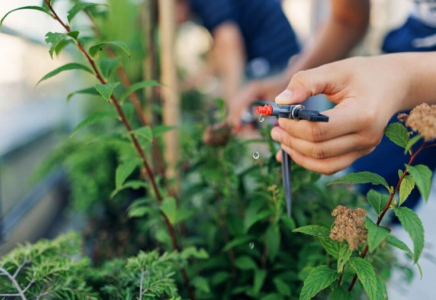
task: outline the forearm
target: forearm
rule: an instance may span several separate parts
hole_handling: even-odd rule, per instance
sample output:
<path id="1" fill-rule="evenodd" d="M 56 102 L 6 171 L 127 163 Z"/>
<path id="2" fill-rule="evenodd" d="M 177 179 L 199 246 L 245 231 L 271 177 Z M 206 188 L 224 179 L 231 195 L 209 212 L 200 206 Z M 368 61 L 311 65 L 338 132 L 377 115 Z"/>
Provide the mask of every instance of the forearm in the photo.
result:
<path id="1" fill-rule="evenodd" d="M 223 96 L 226 101 L 230 101 L 237 93 L 242 83 L 244 77 L 245 53 L 243 39 L 238 27 L 232 23 L 226 23 L 220 26 L 213 32 L 214 40 L 214 45 L 212 53 L 214 63 L 214 67 L 223 84 Z"/>

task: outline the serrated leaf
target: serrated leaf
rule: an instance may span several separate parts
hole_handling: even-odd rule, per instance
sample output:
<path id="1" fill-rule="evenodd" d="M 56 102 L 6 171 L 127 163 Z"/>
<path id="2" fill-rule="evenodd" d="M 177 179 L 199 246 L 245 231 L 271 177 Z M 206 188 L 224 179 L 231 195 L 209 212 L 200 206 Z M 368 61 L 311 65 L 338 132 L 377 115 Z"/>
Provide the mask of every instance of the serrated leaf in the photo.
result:
<path id="1" fill-rule="evenodd" d="M 208 259 L 209 257 L 208 253 L 203 249 L 202 248 L 198 249 L 195 247 L 191 246 L 184 249 L 183 250 L 180 254 L 181 258 L 184 259 L 188 259 L 192 257 L 199 259 Z"/>
<path id="2" fill-rule="evenodd" d="M 265 241 L 268 248 L 268 256 L 271 262 L 275 259 L 279 251 L 280 247 L 280 234 L 279 230 L 277 226 L 271 225 L 267 230 L 265 236 Z"/>
<path id="3" fill-rule="evenodd" d="M 367 216 L 366 220 L 366 224 L 365 225 L 368 231 L 368 238 L 367 236 L 368 241 L 369 251 L 372 252 L 380 245 L 380 243 L 388 237 L 390 233 L 390 229 L 384 227 L 378 226 L 369 218 Z"/>
<path id="4" fill-rule="evenodd" d="M 405 148 L 404 154 L 405 154 L 419 141 L 422 137 L 422 136 L 418 134 L 416 135 L 410 139 Z"/>
<path id="5" fill-rule="evenodd" d="M 241 256 L 236 259 L 235 263 L 238 268 L 242 270 L 251 270 L 251 269 L 255 270 L 258 268 L 257 265 L 254 260 L 250 257 L 245 255 L 246 256 Z"/>
<path id="6" fill-rule="evenodd" d="M 120 59 L 118 58 L 105 58 L 98 61 L 99 68 L 104 78 L 109 78 L 112 73 L 120 64 Z"/>
<path id="7" fill-rule="evenodd" d="M 301 227 L 300 227 L 293 230 L 293 232 L 301 233 L 314 236 L 321 237 L 329 237 L 330 233 L 330 229 L 326 227 L 318 225 L 309 225 Z"/>
<path id="8" fill-rule="evenodd" d="M 339 251 L 337 265 L 337 269 L 338 273 L 342 273 L 344 267 L 351 257 L 352 253 L 352 252 L 346 244 L 342 244 L 341 246 L 342 246 Z"/>
<path id="9" fill-rule="evenodd" d="M 45 41 L 47 44 L 51 44 L 51 46 L 49 52 L 51 58 L 53 58 L 53 54 L 59 43 L 60 43 L 65 39 L 66 35 L 65 33 L 58 33 L 48 32 L 45 37 Z"/>
<path id="10" fill-rule="evenodd" d="M 69 23 L 71 23 L 71 22 L 76 15 L 81 11 L 87 9 L 87 8 L 99 5 L 103 5 L 105 4 L 93 3 L 78 3 L 74 5 L 68 12 L 67 18 Z"/>
<path id="11" fill-rule="evenodd" d="M 71 139 L 77 132 L 86 127 L 97 123 L 103 120 L 110 118 L 117 118 L 118 115 L 114 112 L 97 112 L 89 115 L 76 126 L 73 130 L 70 136 Z"/>
<path id="12" fill-rule="evenodd" d="M 377 279 L 376 274 L 372 265 L 367 261 L 359 257 L 354 257 L 349 260 L 349 265 L 356 273 L 360 282 L 361 282 L 370 300 L 377 300 Z"/>
<path id="13" fill-rule="evenodd" d="M 2 26 L 2 25 L 7 16 L 13 12 L 21 10 L 35 10 L 43 12 L 47 14 L 53 18 L 53 16 L 50 11 L 45 8 L 38 6 L 23 6 L 25 7 L 20 7 L 12 10 L 6 13 L 0 21 L 0 31 Z"/>
<path id="14" fill-rule="evenodd" d="M 266 270 L 261 269 L 257 269 L 254 271 L 253 290 L 254 294 L 257 295 L 258 295 L 263 285 L 267 274 Z"/>
<path id="15" fill-rule="evenodd" d="M 177 215 L 177 204 L 175 199 L 171 197 L 168 197 L 163 200 L 161 205 L 160 208 L 162 212 L 166 215 L 170 223 L 173 224 L 175 223 Z"/>
<path id="16" fill-rule="evenodd" d="M 389 201 L 390 195 L 383 194 L 378 192 L 374 190 L 370 190 L 367 194 L 367 199 L 370 204 L 376 211 L 379 214 L 383 211 Z"/>
<path id="17" fill-rule="evenodd" d="M 139 136 L 143 137 L 150 142 L 154 141 L 153 140 L 153 138 L 152 129 L 149 127 L 151 126 L 144 126 L 142 127 L 134 130 L 131 132 L 137 136 Z"/>
<path id="18" fill-rule="evenodd" d="M 102 42 L 90 47 L 89 52 L 89 54 L 93 57 L 95 57 L 103 48 L 107 46 L 111 46 L 118 49 L 122 50 L 124 52 L 130 57 L 130 51 L 129 49 L 123 42 L 119 41 L 112 41 L 108 42 Z"/>
<path id="19" fill-rule="evenodd" d="M 330 295 L 330 299 L 333 300 L 353 300 L 353 299 L 350 292 L 345 290 L 341 287 L 336 287 L 332 292 Z"/>
<path id="20" fill-rule="evenodd" d="M 339 253 L 343 246 L 343 244 L 336 241 L 330 239 L 330 237 L 326 237 L 324 238 L 320 237 L 319 239 L 321 244 L 328 254 L 330 254 L 333 258 L 338 259 L 339 259 Z"/>
<path id="21" fill-rule="evenodd" d="M 57 75 L 62 72 L 66 71 L 75 70 L 80 70 L 85 71 L 89 73 L 93 74 L 93 71 L 89 68 L 81 64 L 77 63 L 68 63 L 50 72 L 40 79 L 36 85 L 37 86 L 43 81 L 44 81 L 51 78 L 56 75 Z"/>
<path id="22" fill-rule="evenodd" d="M 207 279 L 203 277 L 197 276 L 196 277 L 192 279 L 190 283 L 195 287 L 200 290 L 206 293 L 210 293 L 210 288 Z"/>
<path id="23" fill-rule="evenodd" d="M 154 137 L 156 137 L 160 136 L 169 131 L 176 129 L 176 127 L 174 126 L 163 125 L 159 125 L 157 126 L 153 126 L 152 129 L 152 133 Z"/>
<path id="24" fill-rule="evenodd" d="M 427 201 L 430 193 L 432 176 L 432 171 L 426 166 L 421 164 L 421 165 L 412 166 L 408 165 L 406 165 L 407 170 L 413 178 L 421 194 L 425 201 Z"/>
<path id="25" fill-rule="evenodd" d="M 377 299 L 383 300 L 388 299 L 387 296 L 388 296 L 387 292 L 386 285 L 378 275 L 376 275 L 377 285 Z"/>
<path id="26" fill-rule="evenodd" d="M 290 297 L 291 295 L 291 290 L 289 286 L 289 284 L 285 283 L 283 280 L 278 277 L 277 277 L 273 279 L 273 282 L 276 288 L 276 289 L 281 295 Z"/>
<path id="27" fill-rule="evenodd" d="M 72 43 L 72 40 L 70 39 L 64 39 L 60 42 L 59 42 L 57 46 L 55 47 L 54 52 L 56 55 L 56 56 L 60 56 L 59 55 L 63 49 L 67 46 Z"/>
<path id="28" fill-rule="evenodd" d="M 129 95 L 136 91 L 147 87 L 160 86 L 160 85 L 157 81 L 151 80 L 146 80 L 148 81 L 144 81 L 136 83 L 130 86 L 125 93 L 121 96 L 120 101 L 121 105 L 129 96 Z"/>
<path id="29" fill-rule="evenodd" d="M 414 211 L 406 207 L 395 207 L 394 211 L 396 215 L 399 219 L 404 229 L 408 233 L 412 240 L 414 245 L 414 255 L 413 257 L 416 264 L 422 252 L 424 245 L 424 229 L 421 221 Z"/>
<path id="30" fill-rule="evenodd" d="M 227 251 L 237 246 L 245 244 L 248 245 L 248 243 L 255 239 L 257 237 L 253 236 L 242 236 L 234 239 L 228 243 L 224 246 L 222 251 Z"/>
<path id="31" fill-rule="evenodd" d="M 115 183 L 116 189 L 120 189 L 126 180 L 140 164 L 140 161 L 136 159 L 132 160 L 129 160 L 119 165 L 116 170 Z"/>
<path id="32" fill-rule="evenodd" d="M 364 172 L 351 173 L 344 176 L 340 178 L 334 180 L 327 185 L 336 184 L 365 184 L 370 183 L 374 185 L 383 185 L 389 192 L 390 190 L 389 185 L 383 177 L 375 173 L 370 172 L 366 171 L 362 171 Z"/>
<path id="33" fill-rule="evenodd" d="M 90 88 L 83 89 L 73 92 L 69 94 L 68 94 L 67 98 L 67 102 L 69 102 L 74 95 L 79 94 L 86 94 L 96 96 L 100 96 L 100 95 L 94 87 L 90 87 Z"/>
<path id="34" fill-rule="evenodd" d="M 399 146 L 403 148 L 406 148 L 407 144 L 409 141 L 409 137 L 408 132 L 404 125 L 400 123 L 391 123 L 385 130 L 385 135 L 394 143 Z"/>
<path id="35" fill-rule="evenodd" d="M 386 240 L 387 240 L 387 243 L 399 249 L 404 251 L 409 254 L 412 259 L 414 257 L 412 252 L 408 246 L 403 242 L 396 237 L 392 235 L 389 235 Z"/>
<path id="36" fill-rule="evenodd" d="M 303 288 L 302 288 L 300 296 L 300 300 L 308 300 L 312 298 L 318 294 L 322 290 L 326 288 L 332 284 L 332 283 L 338 279 L 338 273 L 334 270 L 333 270 L 326 266 L 323 265 L 313 268 L 304 282 Z"/>
<path id="37" fill-rule="evenodd" d="M 408 175 L 404 177 L 400 185 L 399 191 L 400 201 L 399 205 L 401 206 L 410 194 L 415 186 L 415 182 L 414 178 L 410 175 Z"/>
<path id="38" fill-rule="evenodd" d="M 119 85 L 119 82 L 115 82 L 117 83 L 98 84 L 94 85 L 94 87 L 103 98 L 104 99 L 109 102 L 115 88 Z"/>

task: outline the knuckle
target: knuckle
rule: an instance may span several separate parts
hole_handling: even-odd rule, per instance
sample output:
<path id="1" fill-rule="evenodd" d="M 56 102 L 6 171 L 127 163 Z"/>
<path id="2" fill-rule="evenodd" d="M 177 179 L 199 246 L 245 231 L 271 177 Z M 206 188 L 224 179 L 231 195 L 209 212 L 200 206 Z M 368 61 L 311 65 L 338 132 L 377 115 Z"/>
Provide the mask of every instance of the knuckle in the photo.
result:
<path id="1" fill-rule="evenodd" d="M 317 124 L 311 123 L 312 127 L 311 125 L 310 137 L 311 141 L 315 142 L 319 142 L 323 141 L 323 133 L 321 127 Z"/>
<path id="2" fill-rule="evenodd" d="M 311 154 L 312 152 L 312 157 L 316 158 L 317 159 L 323 159 L 327 157 L 327 154 L 325 148 L 321 146 L 317 145 L 315 145 L 312 149 Z"/>
<path id="3" fill-rule="evenodd" d="M 292 76 L 292 81 L 295 83 L 299 84 L 303 86 L 310 86 L 309 76 L 308 76 L 306 71 L 300 71 L 296 73 L 295 73 L 293 77 Z"/>

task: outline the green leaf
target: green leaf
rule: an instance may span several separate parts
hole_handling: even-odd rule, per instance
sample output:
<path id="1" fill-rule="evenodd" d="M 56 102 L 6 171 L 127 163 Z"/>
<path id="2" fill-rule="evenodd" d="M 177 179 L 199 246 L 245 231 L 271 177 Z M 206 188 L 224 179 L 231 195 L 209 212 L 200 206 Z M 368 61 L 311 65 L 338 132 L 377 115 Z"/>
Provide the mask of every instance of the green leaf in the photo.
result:
<path id="1" fill-rule="evenodd" d="M 133 160 L 129 160 L 119 165 L 116 170 L 115 183 L 116 181 L 116 189 L 120 189 L 126 180 L 140 164 L 140 161 L 136 159 Z"/>
<path id="2" fill-rule="evenodd" d="M 344 268 L 344 267 L 351 257 L 352 253 L 352 252 L 346 244 L 341 244 L 341 247 L 338 254 L 337 269 L 338 273 L 342 273 Z"/>
<path id="3" fill-rule="evenodd" d="M 90 87 L 90 88 L 83 89 L 73 92 L 69 94 L 68 94 L 67 98 L 67 102 L 69 102 L 74 95 L 79 94 L 86 94 L 96 96 L 100 96 L 100 95 L 94 87 Z"/>
<path id="4" fill-rule="evenodd" d="M 377 299 L 383 300 L 388 299 L 387 288 L 386 290 L 386 285 L 381 278 L 377 275 L 376 274 L 377 284 Z"/>
<path id="5" fill-rule="evenodd" d="M 221 271 L 217 271 L 213 276 L 211 281 L 212 285 L 214 285 L 215 286 L 227 281 L 230 279 L 231 275 L 229 272 Z"/>
<path id="6" fill-rule="evenodd" d="M 287 216 L 282 216 L 280 220 L 285 227 L 291 231 L 294 231 L 292 230 L 296 229 L 295 221 Z"/>
<path id="7" fill-rule="evenodd" d="M 173 224 L 175 223 L 177 216 L 177 204 L 175 199 L 171 197 L 166 197 L 162 202 L 161 207 L 160 207 L 162 211 L 167 217 L 170 223 Z"/>
<path id="8" fill-rule="evenodd" d="M 105 4 L 91 3 L 78 3 L 74 5 L 68 12 L 67 18 L 69 23 L 71 23 L 71 22 L 76 15 L 81 11 L 87 9 L 87 8 L 99 5 L 103 5 Z"/>
<path id="9" fill-rule="evenodd" d="M 336 241 L 330 239 L 330 237 L 326 237 L 324 238 L 320 237 L 319 239 L 321 244 L 328 254 L 330 254 L 333 258 L 338 259 L 339 259 L 340 250 L 342 249 L 343 245 L 343 244 Z"/>
<path id="10" fill-rule="evenodd" d="M 176 127 L 174 126 L 163 125 L 159 125 L 157 126 L 153 126 L 152 129 L 152 133 L 154 137 L 156 137 L 160 136 L 169 131 L 176 129 Z"/>
<path id="11" fill-rule="evenodd" d="M 432 172 L 427 166 L 423 165 L 418 165 L 414 166 L 406 165 L 407 170 L 413 178 L 421 194 L 425 201 L 427 201 L 430 193 L 431 186 Z"/>
<path id="12" fill-rule="evenodd" d="M 271 262 L 273 262 L 277 255 L 280 249 L 280 234 L 279 230 L 277 226 L 271 225 L 267 230 L 265 236 L 265 241 L 268 248 L 268 256 Z"/>
<path id="13" fill-rule="evenodd" d="M 144 81 L 136 83 L 130 86 L 125 93 L 121 96 L 120 101 L 121 104 L 126 100 L 129 95 L 138 90 L 141 89 L 148 87 L 156 86 L 160 86 L 161 85 L 157 82 L 153 80 L 146 80 L 148 81 Z"/>
<path id="14" fill-rule="evenodd" d="M 58 33 L 48 32 L 46 35 L 45 41 L 47 44 L 51 44 L 51 46 L 49 52 L 51 58 L 53 58 L 53 53 L 54 53 L 56 48 L 60 42 L 61 42 L 65 39 L 66 35 L 65 33 Z"/>
<path id="15" fill-rule="evenodd" d="M 2 25 L 7 16 L 13 12 L 21 10 L 35 10 L 43 12 L 47 14 L 53 18 L 53 16 L 50 12 L 50 11 L 45 8 L 38 6 L 23 6 L 25 7 L 20 7 L 12 10 L 5 14 L 1 20 L 0 21 L 0 30 L 1 30 Z"/>
<path id="16" fill-rule="evenodd" d="M 238 268 L 242 270 L 249 270 L 253 269 L 254 270 L 258 269 L 257 265 L 254 260 L 250 257 L 245 255 L 246 256 L 241 256 L 236 259 L 235 263 Z"/>
<path id="17" fill-rule="evenodd" d="M 104 78 L 109 78 L 112 73 L 120 64 L 120 59 L 118 58 L 105 58 L 98 61 L 99 68 Z"/>
<path id="18" fill-rule="evenodd" d="M 406 148 L 407 144 L 409 141 L 409 135 L 407 130 L 403 124 L 399 123 L 391 123 L 385 130 L 385 135 L 394 143 L 402 148 Z"/>
<path id="19" fill-rule="evenodd" d="M 392 235 L 389 235 L 386 240 L 387 240 L 387 243 L 399 249 L 404 251 L 409 254 L 412 259 L 414 257 L 412 252 L 408 246 L 403 242 L 396 237 Z"/>
<path id="20" fill-rule="evenodd" d="M 266 270 L 260 269 L 255 269 L 254 274 L 253 290 L 255 295 L 258 295 L 263 285 L 267 274 Z"/>
<path id="21" fill-rule="evenodd" d="M 244 219 L 244 228 L 245 232 L 248 232 L 251 227 L 256 223 L 259 221 L 264 219 L 271 215 L 271 213 L 269 210 L 265 210 L 255 214 L 254 217 L 251 217 Z"/>
<path id="22" fill-rule="evenodd" d="M 405 154 L 419 141 L 422 137 L 422 136 L 418 134 L 416 135 L 410 139 L 405 148 L 404 154 Z"/>
<path id="23" fill-rule="evenodd" d="M 415 186 L 415 182 L 414 178 L 410 175 L 408 175 L 404 177 L 402 181 L 399 189 L 400 201 L 399 205 L 401 206 L 410 194 Z"/>
<path id="24" fill-rule="evenodd" d="M 151 126 L 143 126 L 143 127 L 133 130 L 132 132 L 134 135 L 143 137 L 150 142 L 154 141 L 153 140 L 153 138 L 152 129 L 149 127 Z"/>
<path id="25" fill-rule="evenodd" d="M 333 300 L 353 300 L 353 299 L 350 292 L 345 290 L 341 287 L 336 287 L 332 292 L 330 295 L 330 299 Z"/>
<path id="26" fill-rule="evenodd" d="M 376 211 L 379 214 L 383 211 L 389 201 L 390 195 L 383 194 L 378 192 L 374 190 L 370 190 L 367 194 L 367 199 L 370 204 Z"/>
<path id="27" fill-rule="evenodd" d="M 143 181 L 137 180 L 132 180 L 127 182 L 118 189 L 116 189 L 112 192 L 110 197 L 113 198 L 116 194 L 125 189 L 131 188 L 132 189 L 136 189 L 134 190 L 141 188 L 148 189 L 149 187 L 147 183 Z"/>
<path id="28" fill-rule="evenodd" d="M 114 90 L 119 84 L 119 82 L 115 82 L 117 83 L 98 84 L 97 84 L 94 86 L 95 88 L 98 92 L 105 100 L 109 102 Z"/>
<path id="29" fill-rule="evenodd" d="M 202 248 L 198 249 L 195 247 L 191 246 L 184 249 L 180 254 L 181 258 L 184 259 L 188 259 L 192 257 L 199 259 L 208 259 L 209 257 L 208 253 L 203 249 Z"/>
<path id="30" fill-rule="evenodd" d="M 401 223 L 404 228 L 408 233 L 413 241 L 414 247 L 414 260 L 416 264 L 420 256 L 424 246 L 424 229 L 421 221 L 414 211 L 406 207 L 395 207 L 394 211 L 396 215 L 399 219 Z"/>
<path id="31" fill-rule="evenodd" d="M 176 224 L 180 222 L 190 218 L 191 216 L 195 214 L 195 212 L 194 212 L 190 209 L 179 208 L 178 211 L 175 223 Z"/>
<path id="32" fill-rule="evenodd" d="M 142 217 L 146 215 L 147 214 L 151 213 L 151 208 L 149 207 L 142 206 L 140 207 L 135 207 L 131 209 L 129 209 L 128 214 L 129 217 L 131 218 L 138 217 Z"/>
<path id="33" fill-rule="evenodd" d="M 302 288 L 300 296 L 300 300 L 308 300 L 312 298 L 318 294 L 322 290 L 326 288 L 332 284 L 332 283 L 338 279 L 338 275 L 335 270 L 333 270 L 326 266 L 322 265 L 312 269 L 307 278 L 305 279 L 303 288 Z"/>
<path id="34" fill-rule="evenodd" d="M 367 261 L 359 257 L 354 257 L 349 260 L 349 264 L 351 268 L 355 271 L 357 275 L 359 280 L 362 284 L 370 300 L 377 300 L 377 279 L 376 274 L 372 265 Z"/>
<path id="35" fill-rule="evenodd" d="M 62 72 L 66 71 L 75 70 L 82 70 L 90 73 L 93 74 L 93 71 L 87 67 L 81 64 L 77 63 L 68 63 L 52 71 L 47 74 L 41 79 L 40 79 L 36 85 L 37 86 L 43 81 L 44 81 L 51 78 L 56 75 L 57 75 Z"/>
<path id="36" fill-rule="evenodd" d="M 104 47 L 109 46 L 109 45 L 113 47 L 121 50 L 127 54 L 130 58 L 130 51 L 129 49 L 123 42 L 119 41 L 111 41 L 109 42 L 102 42 L 97 44 L 93 46 L 89 49 L 89 54 L 93 57 L 95 57 Z"/>
<path id="37" fill-rule="evenodd" d="M 367 216 L 366 220 L 366 224 L 365 224 L 368 231 L 368 241 L 369 251 L 372 252 L 380 245 L 380 243 L 388 237 L 390 232 L 390 229 L 384 227 L 378 226 L 369 218 Z"/>
<path id="38" fill-rule="evenodd" d="M 276 293 L 273 293 L 269 294 L 261 298 L 260 300 L 281 300 L 285 299 L 280 294 Z"/>
<path id="39" fill-rule="evenodd" d="M 330 229 L 326 227 L 318 225 L 308 225 L 306 226 L 300 227 L 296 229 L 293 230 L 293 232 L 296 232 L 314 236 L 321 237 L 329 237 L 330 233 Z"/>
<path id="40" fill-rule="evenodd" d="M 370 172 L 365 171 L 361 172 L 353 173 L 348 174 L 341 178 L 334 180 L 327 185 L 336 184 L 365 184 L 370 183 L 374 185 L 382 185 L 387 188 L 388 191 L 390 191 L 389 185 L 388 184 L 384 178 L 377 174 Z"/>
<path id="41" fill-rule="evenodd" d="M 257 237 L 253 236 L 242 236 L 234 239 L 228 243 L 224 246 L 222 251 L 227 251 L 237 246 L 245 244 L 248 245 L 248 243 L 255 239 Z"/>
<path id="42" fill-rule="evenodd" d="M 57 46 L 55 47 L 54 52 L 58 57 L 59 55 L 63 49 L 67 46 L 72 43 L 72 40 L 70 39 L 64 39 L 60 42 L 59 42 Z"/>
<path id="43" fill-rule="evenodd" d="M 114 112 L 97 112 L 89 115 L 76 126 L 73 130 L 70 136 L 71 139 L 77 132 L 86 127 L 97 123 L 103 120 L 110 118 L 117 118 L 118 115 Z"/>
<path id="44" fill-rule="evenodd" d="M 197 276 L 196 277 L 192 279 L 190 283 L 195 287 L 200 290 L 206 293 L 210 293 L 210 288 L 207 279 L 203 277 Z"/>
<path id="45" fill-rule="evenodd" d="M 75 40 L 77 40 L 80 33 L 79 31 L 71 31 L 67 33 L 66 36 L 68 36 L 74 39 Z"/>
<path id="46" fill-rule="evenodd" d="M 278 277 L 277 277 L 273 279 L 273 282 L 276 288 L 276 289 L 281 295 L 290 297 L 291 295 L 291 290 L 289 286 L 289 284 L 285 283 L 283 280 Z"/>

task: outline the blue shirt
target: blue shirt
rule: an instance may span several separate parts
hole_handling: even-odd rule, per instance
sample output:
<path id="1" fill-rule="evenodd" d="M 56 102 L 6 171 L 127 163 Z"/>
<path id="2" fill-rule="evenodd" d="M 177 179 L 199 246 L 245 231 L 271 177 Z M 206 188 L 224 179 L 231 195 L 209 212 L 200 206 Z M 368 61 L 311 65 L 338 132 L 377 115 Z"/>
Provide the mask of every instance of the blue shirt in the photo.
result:
<path id="1" fill-rule="evenodd" d="M 247 58 L 248 62 L 257 59 L 265 59 L 269 64 L 270 70 L 283 70 L 287 65 L 290 58 L 299 52 L 300 48 L 295 34 L 283 11 L 279 0 L 190 0 L 192 10 L 197 16 L 205 27 L 212 33 L 220 25 L 225 22 L 233 22 L 238 25 L 242 34 L 244 40 Z"/>

